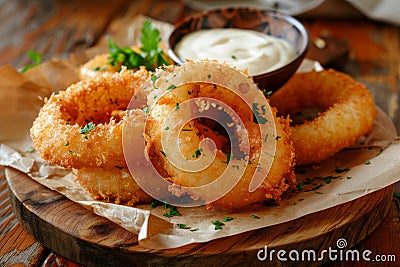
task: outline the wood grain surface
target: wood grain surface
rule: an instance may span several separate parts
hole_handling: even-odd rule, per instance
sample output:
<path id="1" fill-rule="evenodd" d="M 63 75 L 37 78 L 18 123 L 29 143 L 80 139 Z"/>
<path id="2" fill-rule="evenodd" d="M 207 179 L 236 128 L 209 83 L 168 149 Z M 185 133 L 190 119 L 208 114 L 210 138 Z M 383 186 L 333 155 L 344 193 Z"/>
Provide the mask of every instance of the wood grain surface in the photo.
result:
<path id="1" fill-rule="evenodd" d="M 28 49 L 44 54 L 44 60 L 56 57 L 67 57 L 70 53 L 91 47 L 102 41 L 105 35 L 111 34 L 120 27 L 124 27 L 124 23 L 138 14 L 144 14 L 159 20 L 175 23 L 184 16 L 195 12 L 183 6 L 182 1 L 176 0 L 161 1 L 151 0 L 142 1 L 138 0 L 95 1 L 29 0 L 17 0 L 13 1 L 0 1 L 0 65 L 10 65 L 18 69 L 32 62 L 27 55 Z M 354 19 L 342 18 L 340 19 L 308 16 L 301 21 L 306 25 L 312 40 L 322 37 L 333 37 L 345 42 L 348 47 L 348 53 L 339 68 L 367 85 L 373 94 L 377 105 L 390 116 L 399 131 L 400 129 L 399 97 L 400 93 L 400 29 L 396 26 L 376 22 L 358 17 Z M 0 165 L 0 266 L 82 266 L 78 263 L 69 260 L 48 249 L 24 230 L 12 211 L 3 168 Z M 360 250 L 368 249 L 376 253 L 397 256 L 397 263 L 333 262 L 323 264 L 328 266 L 400 266 L 400 202 L 398 197 L 392 197 L 389 211 L 385 218 L 381 212 L 382 223 L 368 236 L 353 248 Z M 235 258 L 236 262 L 225 262 L 229 265 L 248 265 L 242 260 L 250 256 L 245 254 Z M 221 248 L 216 248 L 216 253 L 225 246 L 235 246 L 228 242 Z M 396 184 L 394 192 L 400 193 L 400 185 Z M 344 230 L 350 233 L 354 229 L 350 227 Z M 249 246 L 254 242 L 247 239 Z M 94 229 L 95 234 L 102 229 Z M 370 218 L 365 218 L 367 225 Z M 372 215 L 371 220 L 377 220 Z M 326 58 L 326 53 L 321 54 Z"/>

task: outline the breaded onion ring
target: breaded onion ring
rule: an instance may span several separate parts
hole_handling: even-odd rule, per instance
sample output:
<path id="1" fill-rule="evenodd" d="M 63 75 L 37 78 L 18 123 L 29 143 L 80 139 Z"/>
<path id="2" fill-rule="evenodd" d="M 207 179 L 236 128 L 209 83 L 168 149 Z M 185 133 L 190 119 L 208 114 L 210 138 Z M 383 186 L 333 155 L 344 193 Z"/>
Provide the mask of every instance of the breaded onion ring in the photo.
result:
<path id="1" fill-rule="evenodd" d="M 111 169 L 115 167 L 122 167 L 126 166 L 122 146 L 122 133 L 123 119 L 119 121 L 111 115 L 116 110 L 125 110 L 135 92 L 151 75 L 144 69 L 134 72 L 123 69 L 120 73 L 83 80 L 70 86 L 67 90 L 51 96 L 41 109 L 31 128 L 31 136 L 35 147 L 43 159 L 53 164 L 69 168 L 94 168 L 99 167 Z"/>
<path id="2" fill-rule="evenodd" d="M 186 171 L 176 167 L 167 160 L 168 156 L 163 152 L 161 132 L 165 126 L 165 122 L 171 111 L 175 109 L 178 104 L 195 97 L 207 97 L 219 100 L 229 105 L 240 117 L 246 127 L 236 134 L 241 135 L 248 132 L 250 148 L 250 157 L 243 175 L 238 183 L 225 195 L 213 202 L 208 207 L 221 207 L 229 209 L 236 209 L 244 207 L 250 204 L 267 200 L 279 200 L 283 192 L 291 186 L 295 186 L 294 163 L 294 153 L 290 138 L 290 129 L 288 120 L 276 117 L 276 110 L 273 110 L 277 136 L 271 138 L 276 138 L 276 148 L 271 169 L 259 188 L 249 193 L 249 186 L 254 174 L 257 170 L 261 151 L 262 138 L 260 134 L 259 125 L 253 121 L 253 112 L 243 101 L 232 92 L 218 85 L 203 83 L 193 83 L 179 87 L 160 100 L 150 113 L 151 117 L 146 129 L 147 139 L 147 146 L 152 148 L 155 153 L 150 157 L 153 162 L 161 162 L 163 169 L 168 173 L 165 177 L 176 185 L 172 192 L 176 195 L 192 192 L 180 192 L 180 186 L 193 187 L 205 185 L 210 183 L 220 176 L 227 166 L 227 152 L 217 149 L 215 159 L 209 167 L 203 170 L 195 172 Z M 194 159 L 194 151 L 198 150 L 200 142 L 205 138 L 203 131 L 199 130 L 203 125 L 196 120 L 187 123 L 180 134 L 179 149 L 187 159 Z M 216 139 L 217 147 L 220 139 Z M 208 134 L 210 138 L 216 135 Z"/>
<path id="3" fill-rule="evenodd" d="M 326 110 L 311 121 L 306 121 L 299 125 L 292 126 L 291 137 L 295 150 L 296 164 L 309 164 L 321 161 L 333 155 L 342 149 L 354 143 L 357 138 L 369 132 L 373 124 L 377 112 L 372 95 L 365 86 L 343 73 L 332 70 L 324 70 L 320 72 L 315 71 L 304 73 L 297 73 L 280 89 L 270 97 L 271 105 L 277 107 L 280 114 L 294 114 L 304 109 L 311 108 L 318 108 Z"/>
<path id="4" fill-rule="evenodd" d="M 101 200 L 118 204 L 122 204 L 131 206 L 137 203 L 151 202 L 152 198 L 143 191 L 130 174 L 126 168 L 115 168 L 110 170 L 106 170 L 102 168 L 83 168 L 78 170 L 74 170 L 75 175 L 77 176 L 77 180 L 87 192 L 93 196 L 97 200 Z"/>

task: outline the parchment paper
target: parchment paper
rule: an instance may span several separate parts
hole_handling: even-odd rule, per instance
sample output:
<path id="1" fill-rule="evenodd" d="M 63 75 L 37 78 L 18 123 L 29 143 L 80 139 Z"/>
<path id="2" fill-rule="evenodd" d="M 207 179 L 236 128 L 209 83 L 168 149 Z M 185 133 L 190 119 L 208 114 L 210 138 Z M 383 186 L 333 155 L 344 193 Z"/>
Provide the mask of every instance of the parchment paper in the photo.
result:
<path id="1" fill-rule="evenodd" d="M 78 55 L 72 55 L 70 60 L 51 60 L 33 69 L 22 75 L 10 66 L 0 67 L 0 165 L 11 167 L 20 170 L 40 183 L 63 194 L 73 201 L 85 206 L 97 214 L 105 217 L 138 235 L 140 246 L 155 249 L 163 249 L 174 248 L 193 243 L 206 242 L 211 240 L 282 223 L 347 202 L 388 186 L 400 180 L 400 143 L 395 129 L 387 115 L 380 111 L 373 130 L 368 137 L 363 137 L 352 147 L 317 165 L 311 167 L 298 169 L 297 177 L 300 190 L 289 190 L 284 196 L 279 206 L 258 204 L 241 211 L 207 210 L 203 207 L 191 208 L 178 208 L 181 215 L 168 218 L 162 215 L 169 212 L 163 205 L 153 208 L 149 205 L 142 205 L 131 207 L 95 201 L 75 181 L 71 170 L 49 165 L 44 162 L 33 149 L 29 135 L 29 130 L 43 102 L 43 98 L 56 91 L 65 89 L 68 85 L 77 81 L 77 66 L 102 48 L 96 48 Z M 127 29 L 141 27 L 143 17 L 138 17 Z M 314 62 L 306 61 L 301 70 L 315 68 Z M 216 230 L 211 222 L 217 220 L 223 222 L 222 229 Z M 180 229 L 177 224 L 186 224 L 186 229 Z M 230 217 L 234 219 L 224 223 L 225 217 Z M 164 29 L 171 29 L 167 24 L 162 24 Z"/>

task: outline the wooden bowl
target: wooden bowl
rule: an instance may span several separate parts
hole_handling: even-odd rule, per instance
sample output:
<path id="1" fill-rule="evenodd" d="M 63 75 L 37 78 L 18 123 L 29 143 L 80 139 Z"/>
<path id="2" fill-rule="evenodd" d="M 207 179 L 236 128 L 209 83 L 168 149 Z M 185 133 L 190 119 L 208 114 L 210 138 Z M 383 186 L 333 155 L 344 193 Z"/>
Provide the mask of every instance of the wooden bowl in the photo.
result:
<path id="1" fill-rule="evenodd" d="M 290 16 L 281 14 L 275 11 L 248 7 L 234 7 L 230 8 L 220 8 L 201 12 L 185 18 L 176 25 L 168 40 L 169 47 L 168 52 L 171 58 L 178 64 L 185 62 L 175 53 L 174 49 L 177 43 L 186 35 L 195 31 L 203 29 L 222 28 L 235 28 L 252 30 L 283 39 L 293 46 L 296 52 L 296 56 L 290 62 L 283 66 L 272 71 L 253 76 L 255 82 L 259 88 L 265 91 L 275 91 L 281 87 L 297 70 L 305 56 L 308 48 L 309 40 L 307 31 L 303 25 L 297 20 Z"/>

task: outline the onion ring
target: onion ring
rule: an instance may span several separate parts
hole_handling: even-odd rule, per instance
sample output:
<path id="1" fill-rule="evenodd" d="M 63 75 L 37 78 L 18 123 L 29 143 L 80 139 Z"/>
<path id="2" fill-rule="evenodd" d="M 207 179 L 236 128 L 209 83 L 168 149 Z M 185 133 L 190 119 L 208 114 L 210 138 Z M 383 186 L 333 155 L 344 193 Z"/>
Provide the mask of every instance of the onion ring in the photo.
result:
<path id="1" fill-rule="evenodd" d="M 174 183 L 175 186 L 170 189 L 175 196 L 181 196 L 188 192 L 193 198 L 202 198 L 203 196 L 192 195 L 191 190 L 185 191 L 180 187 L 195 187 L 209 184 L 219 177 L 226 167 L 228 154 L 220 149 L 216 151 L 215 159 L 208 168 L 200 171 L 192 172 L 177 167 L 167 159 L 169 155 L 164 152 L 162 140 L 162 132 L 165 131 L 167 119 L 179 103 L 183 103 L 189 99 L 200 97 L 208 97 L 222 101 L 232 108 L 235 113 L 239 115 L 246 128 L 236 132 L 238 138 L 248 132 L 251 151 L 248 163 L 241 179 L 228 193 L 210 204 L 206 207 L 220 207 L 228 209 L 238 209 L 254 203 L 270 199 L 278 201 L 283 192 L 290 187 L 295 187 L 294 162 L 294 153 L 290 138 L 289 120 L 276 117 L 276 109 L 272 111 L 276 126 L 276 136 L 271 137 L 276 139 L 276 149 L 271 169 L 260 186 L 253 193 L 248 190 L 254 174 L 257 170 L 261 151 L 262 138 L 260 132 L 259 125 L 254 120 L 253 110 L 232 92 L 227 89 L 215 84 L 198 82 L 188 84 L 175 88 L 168 94 L 159 99 L 156 105 L 152 108 L 149 121 L 146 128 L 147 149 L 151 148 L 155 152 L 150 158 L 154 163 L 161 162 L 162 167 L 166 172 L 165 178 Z M 204 133 L 198 129 L 204 125 L 194 120 L 185 123 L 179 136 L 179 148 L 185 158 L 190 159 L 197 157 L 194 151 L 198 151 L 201 141 L 205 138 Z M 150 93 L 149 103 L 158 98 Z M 157 93 L 163 89 L 156 89 Z"/>
<path id="2" fill-rule="evenodd" d="M 116 166 L 121 167 L 126 166 L 122 146 L 122 128 L 124 121 L 123 117 L 120 121 L 110 115 L 116 110 L 125 110 L 136 90 L 150 77 L 149 72 L 144 69 L 135 72 L 124 69 L 119 73 L 83 80 L 70 86 L 67 90 L 51 96 L 43 106 L 31 129 L 31 135 L 34 146 L 44 160 L 50 163 L 68 168 L 92 168 L 99 167 L 112 169 Z M 85 125 L 90 127 L 85 129 Z"/>
<path id="3" fill-rule="evenodd" d="M 102 168 L 82 168 L 78 170 L 76 169 L 73 170 L 77 178 L 76 179 L 88 193 L 92 195 L 97 200 L 103 200 L 108 202 L 112 202 L 116 204 L 122 204 L 132 206 L 137 203 L 144 203 L 149 202 L 153 199 L 143 191 L 130 174 L 126 168 L 115 168 L 111 170 L 106 170 Z"/>
<path id="4" fill-rule="evenodd" d="M 349 75 L 333 70 L 324 70 L 319 72 L 315 71 L 295 74 L 285 85 L 270 97 L 271 105 L 276 106 L 280 114 L 293 114 L 307 108 L 319 108 L 327 111 L 320 113 L 313 121 L 306 121 L 301 124 L 292 127 L 291 139 L 295 149 L 296 164 L 303 165 L 319 162 L 333 155 L 342 149 L 354 143 L 359 137 L 368 133 L 372 128 L 377 112 L 372 95 L 364 85 L 352 79 Z"/>

